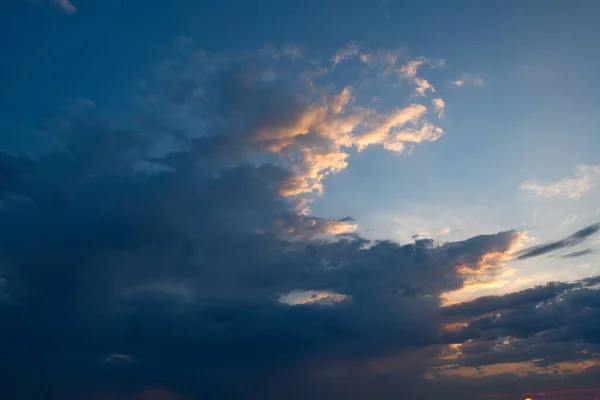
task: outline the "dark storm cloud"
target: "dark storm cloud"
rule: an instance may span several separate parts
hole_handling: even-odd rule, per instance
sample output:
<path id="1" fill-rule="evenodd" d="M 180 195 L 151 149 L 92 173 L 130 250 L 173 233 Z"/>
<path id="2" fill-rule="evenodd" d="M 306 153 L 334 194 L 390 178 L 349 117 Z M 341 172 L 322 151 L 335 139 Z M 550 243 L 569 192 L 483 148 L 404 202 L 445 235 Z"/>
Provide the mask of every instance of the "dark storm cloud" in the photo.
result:
<path id="1" fill-rule="evenodd" d="M 561 282 L 552 282 L 545 285 L 532 288 L 522 291 L 499 296 L 484 296 L 469 302 L 461 303 L 443 308 L 441 312 L 443 316 L 449 316 L 461 318 L 477 316 L 501 310 L 514 308 L 519 306 L 535 304 L 548 299 L 553 298 L 566 291 L 578 286 L 578 284 Z"/>
<path id="2" fill-rule="evenodd" d="M 2 267 L 7 298 L 2 307 L 3 375 L 12 382 L 5 387 L 10 396 L 43 397 L 42 392 L 58 393 L 57 399 L 81 396 L 90 388 L 77 385 L 115 385 L 117 391 L 155 382 L 191 394 L 240 395 L 257 375 L 308 357 L 362 358 L 393 349 L 424 345 L 434 340 L 437 297 L 396 296 L 405 285 L 417 286 L 419 293 L 437 295 L 441 292 L 462 286 L 453 268 L 463 262 L 476 262 L 483 253 L 508 247 L 512 233 L 492 235 L 437 247 L 425 241 L 403 246 L 387 241 L 365 248 L 366 240 L 351 236 L 335 242 L 289 242 L 279 237 L 274 219 L 287 218 L 290 226 L 301 226 L 303 217 L 294 214 L 273 188 L 288 174 L 277 167 L 242 165 L 223 170 L 217 178 L 183 166 L 174 172 L 144 178 L 123 170 L 118 159 L 97 169 L 90 159 L 103 157 L 101 148 L 96 155 L 90 148 L 85 157 L 52 155 L 39 161 L 32 172 L 18 182 L 19 192 L 32 200 L 28 203 L 15 203 L 0 214 Z M 294 289 L 332 290 L 352 297 L 349 302 L 330 307 L 312 306 L 290 307 L 277 302 L 277 297 Z M 107 354 L 124 354 L 137 361 L 116 366 L 103 364 Z M 25 373 L 33 364 L 38 379 L 36 388 L 23 388 Z"/>
<path id="3" fill-rule="evenodd" d="M 439 362 L 440 346 L 470 339 L 456 365 L 479 367 L 491 363 L 544 358 L 546 363 L 581 359 L 581 342 L 592 352 L 597 341 L 598 303 L 593 279 L 577 283 L 554 283 L 524 291 L 441 308 L 440 294 L 462 288 L 467 278 L 456 269 L 467 267 L 477 270 L 486 254 L 508 252 L 520 235 L 512 230 L 441 245 L 421 237 L 404 246 L 391 241 L 370 241 L 343 228 L 355 221 L 351 218 L 319 218 L 306 211 L 308 196 L 283 196 L 290 180 L 308 173 L 292 161 L 305 156 L 332 156 L 332 139 L 308 129 L 285 156 L 263 150 L 272 140 L 255 141 L 257 132 L 282 132 L 315 108 L 310 95 L 300 90 L 315 66 L 291 69 L 274 49 L 265 58 L 243 55 L 223 59 L 190 50 L 191 41 L 181 38 L 172 55 L 158 65 L 155 76 L 139 84 L 129 108 L 116 112 L 101 112 L 90 101 L 79 101 L 44 131 L 55 138 L 54 150 L 34 156 L 0 154 L 0 397 L 8 399 L 75 399 L 318 398 L 422 398 L 475 399 L 484 391 L 519 387 L 510 377 L 477 381 L 443 377 L 433 383 L 422 376 Z M 335 300 L 294 305 L 280 301 L 285 294 L 311 291 L 331 294 Z M 400 373 L 379 373 L 368 368 L 379 357 L 399 356 Z M 440 324 L 468 320 L 469 325 L 457 333 L 440 335 Z M 560 242 L 572 243 L 592 235 L 588 228 Z M 511 346 L 498 350 L 498 345 L 509 334 L 515 338 Z M 324 110 L 321 123 L 329 123 L 330 111 Z"/>
<path id="4" fill-rule="evenodd" d="M 597 233 L 600 229 L 600 223 L 596 223 L 578 231 L 566 238 L 555 242 L 552 242 L 522 250 L 517 257 L 518 260 L 521 260 L 539 256 L 553 252 L 561 249 L 575 246 L 585 241 L 589 237 Z"/>
<path id="5" fill-rule="evenodd" d="M 565 361 L 580 361 L 595 358 L 600 350 L 600 292 L 597 288 L 600 278 L 596 277 L 572 283 L 552 283 L 523 291 L 500 296 L 485 297 L 469 302 L 443 308 L 441 314 L 452 321 L 468 320 L 467 324 L 460 332 L 448 333 L 444 340 L 451 342 L 472 340 L 461 348 L 463 356 L 455 363 L 466 366 L 483 366 L 491 364 L 537 360 L 539 366 L 558 364 Z"/>
<path id="6" fill-rule="evenodd" d="M 355 362 L 390 352 L 422 347 L 437 342 L 439 294 L 463 287 L 464 277 L 456 272 L 457 266 L 476 265 L 486 253 L 507 251 L 519 235 L 511 231 L 440 245 L 424 238 L 403 246 L 389 241 L 371 242 L 347 231 L 334 240 L 318 238 L 353 220 L 319 218 L 302 211 L 302 198 L 281 196 L 281 189 L 294 174 L 290 165 L 272 155 L 265 155 L 249 138 L 258 130 L 284 128 L 307 107 L 307 100 L 289 95 L 296 83 L 277 85 L 254 80 L 261 68 L 250 64 L 224 71 L 215 82 L 205 77 L 215 61 L 201 58 L 191 71 L 189 65 L 172 60 L 159 68 L 170 84 L 148 83 L 125 122 L 97 110 L 90 104 L 75 108 L 47 128 L 57 144 L 51 152 L 33 157 L 1 154 L 0 169 L 2 204 L 0 208 L 0 310 L 1 398 L 82 399 L 106 392 L 135 396 L 143 388 L 158 387 L 193 398 L 269 397 L 261 394 L 270 384 L 269 377 L 305 365 L 312 368 L 324 361 Z M 327 291 L 346 296 L 346 300 L 332 305 L 312 304 L 289 306 L 278 299 L 293 290 Z"/>

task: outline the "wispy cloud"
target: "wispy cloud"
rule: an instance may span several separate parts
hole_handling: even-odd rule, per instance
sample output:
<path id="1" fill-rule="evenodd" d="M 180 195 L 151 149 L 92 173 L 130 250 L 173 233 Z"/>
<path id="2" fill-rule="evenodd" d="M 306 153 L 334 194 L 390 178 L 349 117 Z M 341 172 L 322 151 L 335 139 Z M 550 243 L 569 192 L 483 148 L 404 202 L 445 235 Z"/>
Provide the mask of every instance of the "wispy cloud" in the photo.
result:
<path id="1" fill-rule="evenodd" d="M 418 59 L 410 60 L 403 65 L 397 70 L 409 79 L 413 81 L 416 86 L 415 93 L 421 96 L 425 96 L 428 91 L 435 92 L 435 89 L 427 80 L 417 76 L 418 69 L 423 65 L 425 59 L 422 58 Z"/>
<path id="2" fill-rule="evenodd" d="M 521 184 L 521 189 L 534 192 L 536 195 L 546 197 L 554 197 L 559 196 L 566 197 L 570 199 L 578 199 L 588 192 L 596 188 L 600 183 L 600 166 L 596 165 L 578 165 L 575 171 L 575 177 L 562 179 L 554 182 L 545 183 L 541 183 L 537 181 L 528 181 Z"/>
<path id="3" fill-rule="evenodd" d="M 590 254 L 594 252 L 592 249 L 585 249 L 583 250 L 577 251 L 566 254 L 559 256 L 562 258 L 574 258 L 584 256 Z"/>
<path id="4" fill-rule="evenodd" d="M 455 86 L 472 85 L 483 85 L 483 79 L 480 78 L 468 73 L 464 73 L 466 74 L 462 74 L 461 78 L 450 82 L 450 84 Z"/>
<path id="5" fill-rule="evenodd" d="M 352 42 L 339 49 L 332 58 L 333 64 L 336 65 L 343 61 L 353 58 L 357 57 L 359 54 L 359 47 L 357 43 Z"/>
<path id="6" fill-rule="evenodd" d="M 394 112 L 385 118 L 373 129 L 357 136 L 355 140 L 360 151 L 371 145 L 384 143 L 388 140 L 390 131 L 395 128 L 400 128 L 409 123 L 415 123 L 419 121 L 428 110 L 425 106 L 418 104 L 414 104 Z"/>
<path id="7" fill-rule="evenodd" d="M 597 233 L 600 229 L 600 222 L 589 226 L 576 232 L 570 236 L 561 240 L 540 245 L 528 248 L 523 250 L 518 253 L 516 259 L 521 260 L 543 255 L 565 248 L 569 248 L 577 245 L 583 242 L 591 236 Z M 584 253 L 579 255 L 586 254 Z"/>
<path id="8" fill-rule="evenodd" d="M 78 9 L 68 0 L 54 0 L 56 4 L 58 4 L 66 13 L 71 14 L 75 13 Z"/>
<path id="9" fill-rule="evenodd" d="M 72 14 L 76 12 L 77 8 L 72 4 L 70 0 L 48 0 L 60 7 L 64 12 L 68 14 Z M 41 0 L 29 0 L 30 3 L 38 5 L 38 6 L 41 5 Z"/>
<path id="10" fill-rule="evenodd" d="M 414 78 L 417 76 L 417 72 L 419 68 L 423 63 L 423 59 L 419 59 L 415 60 L 410 60 L 405 64 L 399 68 L 399 72 L 403 73 L 406 76 L 410 78 Z"/>

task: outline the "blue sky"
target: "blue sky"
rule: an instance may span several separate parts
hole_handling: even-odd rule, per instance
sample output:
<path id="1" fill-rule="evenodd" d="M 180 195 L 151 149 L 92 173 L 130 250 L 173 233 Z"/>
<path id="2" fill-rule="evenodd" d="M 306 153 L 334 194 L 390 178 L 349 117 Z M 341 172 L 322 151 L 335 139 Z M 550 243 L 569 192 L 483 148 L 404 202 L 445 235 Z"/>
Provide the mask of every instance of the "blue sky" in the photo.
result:
<path id="1" fill-rule="evenodd" d="M 597 1 L 573 1 L 274 1 L 8 0 L 0 6 L 2 62 L 0 69 L 0 238 L 0 318 L 16 327 L 4 336 L 11 349 L 0 370 L 11 372 L 6 398 L 35 398 L 45 391 L 63 399 L 161 399 L 293 396 L 266 378 L 278 370 L 282 382 L 305 385 L 307 391 L 296 396 L 382 398 L 404 392 L 387 378 L 414 383 L 409 392 L 417 398 L 436 398 L 428 382 L 435 379 L 441 392 L 463 399 L 492 394 L 511 400 L 524 392 L 587 397 L 599 372 L 597 285 L 600 211 L 599 100 Z M 55 371 L 40 370 L 40 392 L 24 392 L 25 370 L 31 363 L 54 363 Z M 183 360 L 206 376 L 201 382 L 163 370 L 159 365 Z M 157 325 L 172 323 L 180 336 L 161 329 L 138 346 L 134 337 Z M 417 378 L 404 368 L 415 357 L 422 357 Z M 521 386 L 516 368 L 538 376 Z M 364 379 L 363 395 L 350 385 L 352 375 Z M 185 359 L 187 351 L 206 355 L 206 363 Z M 90 384 L 73 385 L 62 376 L 77 377 Z M 29 319 L 15 320 L 16 310 L 28 310 Z M 69 347 L 71 333 L 84 339 Z M 559 349 L 548 338 L 561 334 Z M 173 351 L 167 356 L 156 349 L 164 345 Z M 581 302 L 592 309 L 577 315 Z"/>

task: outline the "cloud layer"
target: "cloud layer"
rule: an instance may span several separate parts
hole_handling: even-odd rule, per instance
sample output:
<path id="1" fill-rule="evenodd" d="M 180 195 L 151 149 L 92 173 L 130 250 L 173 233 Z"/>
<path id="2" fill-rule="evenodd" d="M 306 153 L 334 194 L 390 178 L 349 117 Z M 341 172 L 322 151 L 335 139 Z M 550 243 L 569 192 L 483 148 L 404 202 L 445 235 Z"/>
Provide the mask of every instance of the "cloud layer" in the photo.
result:
<path id="1" fill-rule="evenodd" d="M 517 391 L 511 377 L 503 377 L 509 384 L 498 384 L 494 374 L 481 373 L 481 385 L 464 385 L 472 368 L 521 362 L 533 370 L 552 363 L 570 362 L 587 375 L 581 350 L 593 355 L 598 344 L 598 280 L 553 284 L 518 293 L 441 308 L 443 294 L 495 279 L 524 236 L 522 232 L 506 231 L 443 244 L 417 236 L 411 244 L 368 240 L 356 234 L 353 218 L 322 218 L 311 214 L 310 200 L 324 192 L 325 177 L 345 170 L 352 153 L 377 145 L 395 153 L 440 138 L 444 131 L 432 122 L 443 115 L 445 104 L 440 96 L 430 101 L 425 96 L 435 90 L 416 73 L 428 63 L 391 50 L 366 51 L 353 43 L 321 61 L 306 56 L 298 47 L 264 48 L 257 52 L 213 55 L 195 49 L 192 39 L 181 37 L 151 75 L 131 89 L 126 109 L 115 112 L 98 109 L 92 101 L 79 100 L 44 129 L 55 141 L 52 151 L 34 155 L 0 154 L 0 387 L 0 398 L 51 399 L 346 398 L 433 398 L 468 399 L 493 390 Z M 361 84 L 383 79 L 405 89 L 405 103 L 388 110 L 374 108 Z M 523 252 L 521 259 L 577 244 L 599 229 L 594 225 L 561 241 Z M 524 387 L 532 392 L 544 387 L 538 380 Z M 341 79 L 360 69 L 358 82 Z"/>

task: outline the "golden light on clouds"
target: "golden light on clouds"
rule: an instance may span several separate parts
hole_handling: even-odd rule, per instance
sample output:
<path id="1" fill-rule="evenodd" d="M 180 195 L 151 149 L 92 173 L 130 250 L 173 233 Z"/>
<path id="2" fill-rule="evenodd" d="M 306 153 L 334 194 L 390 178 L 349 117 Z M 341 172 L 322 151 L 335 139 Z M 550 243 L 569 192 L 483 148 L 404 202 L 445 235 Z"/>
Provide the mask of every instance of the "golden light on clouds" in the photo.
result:
<path id="1" fill-rule="evenodd" d="M 325 291 L 305 290 L 307 291 L 296 290 L 279 297 L 279 302 L 293 306 L 300 305 L 314 304 L 331 305 L 348 299 L 349 297 L 345 295 L 329 291 Z"/>
<path id="2" fill-rule="evenodd" d="M 443 331 L 450 333 L 455 332 L 459 332 L 463 329 L 467 327 L 469 323 L 467 322 L 457 322 L 455 323 L 443 324 L 441 327 Z"/>
<path id="3" fill-rule="evenodd" d="M 515 270 L 506 267 L 506 262 L 513 258 L 514 254 L 528 245 L 535 240 L 529 237 L 525 231 L 516 232 L 510 242 L 505 251 L 495 251 L 484 254 L 477 262 L 469 265 L 465 264 L 459 266 L 455 269 L 459 274 L 463 276 L 464 283 L 462 288 L 454 291 L 444 293 L 441 297 L 443 302 L 442 306 L 448 306 L 466 301 L 472 300 L 478 297 L 488 295 L 495 289 L 501 289 L 507 287 L 512 284 L 520 282 L 521 278 L 515 278 Z"/>
<path id="4" fill-rule="evenodd" d="M 526 376 L 531 373 L 539 375 L 553 375 L 561 376 L 578 375 L 594 367 L 600 366 L 600 360 L 567 361 L 551 365 L 547 367 L 538 365 L 543 359 L 535 359 L 530 361 L 510 363 L 501 363 L 481 366 L 479 367 L 466 367 L 457 365 L 455 360 L 453 364 L 435 367 L 424 376 L 431 379 L 440 376 L 458 376 L 468 378 L 483 378 L 496 375 L 511 374 L 521 377 Z"/>

